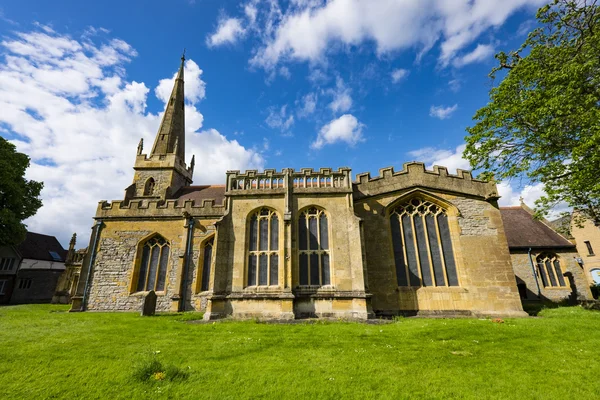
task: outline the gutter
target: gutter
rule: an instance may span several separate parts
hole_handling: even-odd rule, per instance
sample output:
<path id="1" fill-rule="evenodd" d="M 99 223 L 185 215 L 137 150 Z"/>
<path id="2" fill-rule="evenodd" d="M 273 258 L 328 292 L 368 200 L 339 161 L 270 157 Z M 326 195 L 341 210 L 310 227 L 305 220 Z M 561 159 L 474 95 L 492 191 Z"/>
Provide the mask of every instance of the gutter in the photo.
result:
<path id="1" fill-rule="evenodd" d="M 529 248 L 528 251 L 528 255 L 530 263 L 532 269 L 532 273 L 535 280 L 536 286 L 537 286 L 538 298 L 541 298 L 541 291 L 539 283 L 533 262 L 531 256 L 531 252 L 532 248 Z"/>
<path id="2" fill-rule="evenodd" d="M 102 220 L 98 219 L 94 227 L 96 229 L 94 238 L 94 242 L 92 248 L 92 253 L 90 259 L 88 271 L 88 276 L 87 274 L 86 280 L 81 307 L 81 311 L 85 311 L 87 304 L 88 297 L 89 293 L 89 289 L 93 266 L 94 266 L 95 260 L 97 253 L 97 248 L 100 235 L 100 232 L 102 224 Z"/>
<path id="3" fill-rule="evenodd" d="M 185 311 L 186 291 L 187 291 L 188 277 L 189 265 L 192 255 L 192 247 L 193 233 L 195 221 L 192 216 L 188 216 L 186 227 L 188 228 L 187 237 L 185 258 L 182 272 L 183 274 L 182 284 L 180 292 L 180 302 L 178 308 L 179 312 Z"/>

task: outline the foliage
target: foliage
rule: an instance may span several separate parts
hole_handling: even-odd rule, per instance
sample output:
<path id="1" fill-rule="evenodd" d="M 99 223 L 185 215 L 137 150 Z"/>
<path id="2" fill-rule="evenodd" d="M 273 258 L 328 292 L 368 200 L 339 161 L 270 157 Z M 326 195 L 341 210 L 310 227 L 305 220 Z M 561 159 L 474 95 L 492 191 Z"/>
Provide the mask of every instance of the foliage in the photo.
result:
<path id="1" fill-rule="evenodd" d="M 0 136 L 0 245 L 15 245 L 25 240 L 26 228 L 22 221 L 27 218 L 33 216 L 42 205 L 40 194 L 43 184 L 32 180 L 25 180 L 24 174 L 29 165 L 29 157 L 25 154 L 16 152 L 16 147 Z"/>
<path id="2" fill-rule="evenodd" d="M 216 323 L 193 323 L 178 321 L 179 315 L 149 318 L 133 313 L 83 313 L 49 312 L 69 307 L 52 305 L 0 306 L 0 399 L 36 399 L 57 398 L 80 399 L 147 399 L 151 398 L 192 399 L 286 399 L 308 398 L 331 399 L 484 399 L 488 398 L 577 399 L 597 399 L 600 388 L 597 372 L 600 367 L 598 327 L 600 323 L 600 312 L 583 310 L 580 306 L 542 310 L 537 318 L 504 319 L 504 323 L 495 323 L 490 319 L 463 318 L 451 319 L 404 318 L 401 322 L 374 325 L 361 323 L 333 322 L 322 324 L 275 324 L 228 321 Z M 131 366 L 141 359 L 151 359 L 149 349 L 161 351 L 157 356 L 160 366 L 153 373 L 164 372 L 147 381 L 133 379 Z M 186 380 L 169 380 L 169 365 L 176 365 L 190 374 Z"/>
<path id="3" fill-rule="evenodd" d="M 593 284 L 595 285 L 591 285 L 590 288 L 592 295 L 594 299 L 599 299 L 600 297 L 600 284 Z"/>
<path id="4" fill-rule="evenodd" d="M 168 380 L 171 381 L 181 381 L 187 379 L 188 373 L 180 368 L 172 364 L 165 365 L 160 359 L 160 351 L 153 351 L 143 354 L 141 359 L 136 362 L 133 367 L 133 379 L 140 382 L 151 382 Z"/>
<path id="5" fill-rule="evenodd" d="M 496 55 L 499 65 L 489 74 L 494 79 L 499 73 L 504 75 L 502 82 L 490 90 L 490 102 L 474 114 L 475 126 L 467 128 L 468 134 L 465 155 L 474 169 L 481 169 L 485 178 L 507 179 L 527 176 L 532 183 L 543 183 L 546 195 L 536 202 L 536 214 L 541 217 L 561 201 L 583 212 L 586 217 L 600 225 L 600 91 L 600 9 L 595 0 L 554 0 L 551 4 L 540 8 L 537 14 L 539 27 L 531 32 L 524 43 L 518 50 L 507 53 L 501 52 Z"/>

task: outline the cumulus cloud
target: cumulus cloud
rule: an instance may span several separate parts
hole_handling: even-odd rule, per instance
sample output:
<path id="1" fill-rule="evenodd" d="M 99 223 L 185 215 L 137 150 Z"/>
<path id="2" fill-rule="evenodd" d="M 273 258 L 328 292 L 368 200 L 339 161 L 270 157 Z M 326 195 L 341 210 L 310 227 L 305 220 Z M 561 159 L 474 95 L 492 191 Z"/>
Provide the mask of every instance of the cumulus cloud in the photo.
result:
<path id="1" fill-rule="evenodd" d="M 193 60 L 187 60 L 184 66 L 185 94 L 185 99 L 191 103 L 195 103 L 205 98 L 206 92 L 206 83 L 200 78 L 203 72 Z M 161 79 L 158 85 L 155 89 L 155 95 L 166 104 L 171 94 L 177 73 L 176 71 L 170 79 Z"/>
<path id="2" fill-rule="evenodd" d="M 329 108 L 335 113 L 340 112 L 345 112 L 349 110 L 352 106 L 351 89 L 346 87 L 342 79 L 338 77 L 336 81 L 336 89 L 329 89 L 328 93 L 333 96 L 332 102 L 329 104 Z"/>
<path id="3" fill-rule="evenodd" d="M 294 123 L 294 119 L 293 115 L 288 115 L 287 110 L 287 105 L 283 105 L 281 108 L 273 107 L 269 107 L 268 111 L 269 113 L 265 121 L 270 128 L 276 129 L 280 129 L 284 133 L 288 131 Z"/>
<path id="4" fill-rule="evenodd" d="M 408 152 L 408 155 L 412 157 L 417 161 L 423 162 L 427 164 L 427 168 L 430 169 L 435 165 L 443 166 L 447 168 L 450 173 L 455 174 L 457 169 L 470 170 L 470 163 L 462 156 L 466 146 L 465 144 L 457 146 L 454 150 L 442 149 L 431 147 L 426 147 Z"/>
<path id="5" fill-rule="evenodd" d="M 401 69 L 396 69 L 392 71 L 391 75 L 393 83 L 397 83 L 404 79 L 408 76 L 410 72 L 408 70 L 399 68 Z"/>
<path id="6" fill-rule="evenodd" d="M 445 106 L 437 106 L 431 105 L 429 115 L 432 117 L 442 120 L 450 118 L 453 113 L 458 109 L 458 105 L 456 104 L 452 106 L 443 107 Z"/>
<path id="7" fill-rule="evenodd" d="M 310 115 L 314 113 L 316 109 L 317 99 L 317 93 L 309 93 L 302 97 L 300 103 L 300 107 L 297 112 L 298 117 L 302 118 Z"/>
<path id="8" fill-rule="evenodd" d="M 214 47 L 229 44 L 234 44 L 241 38 L 245 36 L 246 32 L 242 25 L 242 20 L 237 18 L 222 18 L 219 22 L 216 31 L 207 38 L 207 45 L 210 47 Z"/>
<path id="9" fill-rule="evenodd" d="M 479 44 L 474 50 L 461 57 L 457 57 L 453 62 L 453 65 L 458 68 L 462 67 L 469 64 L 489 60 L 491 56 L 494 52 L 493 46 L 487 45 Z"/>
<path id="10" fill-rule="evenodd" d="M 147 153 L 153 142 L 162 115 L 146 111 L 147 97 L 152 91 L 145 83 L 127 80 L 125 76 L 126 65 L 137 53 L 130 45 L 120 39 L 102 39 L 90 29 L 80 38 L 74 38 L 41 26 L 32 32 L 18 32 L 2 41 L 3 57 L 0 61 L 0 133 L 33 159 L 26 178 L 45 182 L 42 194 L 43 206 L 35 216 L 26 221 L 30 230 L 55 235 L 66 245 L 73 231 L 78 234 L 80 247 L 85 245 L 98 201 L 102 199 L 122 199 L 124 189 L 131 184 L 137 143 L 143 137 Z M 203 116 L 196 107 L 196 102 L 205 97 L 205 86 L 201 79 L 201 70 L 192 59 L 186 62 L 186 120 L 188 161 L 194 153 L 198 159 L 208 161 L 194 173 L 195 183 L 222 183 L 226 169 L 262 168 L 265 163 L 259 152 L 249 149 L 211 129 L 202 131 Z M 172 78 L 161 81 L 154 91 L 159 99 L 166 100 L 165 86 Z M 172 73 L 178 68 L 175 59 Z"/>
<path id="11" fill-rule="evenodd" d="M 333 144 L 337 142 L 344 142 L 352 146 L 359 142 L 364 140 L 362 134 L 364 124 L 360 123 L 357 118 L 350 114 L 345 114 L 340 117 L 331 121 L 320 129 L 317 139 L 311 144 L 311 148 L 315 149 L 319 149 L 328 144 Z"/>
<path id="12" fill-rule="evenodd" d="M 257 26 L 256 33 L 260 43 L 253 53 L 252 64 L 270 70 L 279 63 L 291 60 L 321 63 L 326 54 L 352 46 L 374 43 L 378 55 L 411 48 L 418 50 L 419 58 L 431 50 L 435 44 L 439 44 L 439 65 L 448 66 L 458 54 L 474 42 L 487 30 L 501 25 L 518 10 L 525 8 L 534 9 L 546 3 L 546 0 L 511 0 L 500 2 L 485 0 L 458 0 L 454 1 L 440 0 L 337 0 L 323 1 L 313 0 L 291 1 L 284 10 L 275 0 L 254 1 L 257 11 L 251 18 Z"/>

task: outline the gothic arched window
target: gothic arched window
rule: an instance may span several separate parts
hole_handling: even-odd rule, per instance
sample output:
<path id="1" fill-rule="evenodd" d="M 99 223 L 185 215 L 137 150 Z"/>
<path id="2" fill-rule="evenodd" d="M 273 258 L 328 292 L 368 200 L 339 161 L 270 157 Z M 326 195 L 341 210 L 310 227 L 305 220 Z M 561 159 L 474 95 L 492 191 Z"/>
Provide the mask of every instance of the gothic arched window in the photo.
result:
<path id="1" fill-rule="evenodd" d="M 251 215 L 249 219 L 248 267 L 247 280 L 247 286 L 255 286 L 278 285 L 279 255 L 279 222 L 277 214 L 269 208 L 264 207 Z"/>
<path id="2" fill-rule="evenodd" d="M 203 261 L 201 287 L 201 291 L 205 291 L 209 290 L 209 286 L 211 265 L 213 250 L 214 240 L 214 236 L 206 241 L 203 246 Z"/>
<path id="3" fill-rule="evenodd" d="M 144 191 L 144 195 L 147 196 L 153 195 L 154 190 L 155 186 L 155 181 L 153 178 L 149 178 L 146 182 L 145 184 Z"/>
<path id="4" fill-rule="evenodd" d="M 438 205 L 418 197 L 415 197 L 395 207 L 390 214 L 390 221 L 398 286 L 459 286 L 458 279 L 446 210 Z"/>
<path id="5" fill-rule="evenodd" d="M 305 210 L 300 213 L 298 229 L 299 239 L 299 284 L 302 286 L 319 286 L 331 284 L 330 260 L 330 255 L 328 235 L 328 223 L 327 216 L 324 211 L 315 207 L 312 207 Z"/>
<path id="6" fill-rule="evenodd" d="M 143 244 L 141 258 L 138 274 L 136 291 L 164 291 L 168 264 L 170 247 L 168 242 L 160 236 L 154 236 Z"/>
<path id="7" fill-rule="evenodd" d="M 536 260 L 538 268 L 538 273 L 541 277 L 544 287 L 565 287 L 566 285 L 560 263 L 557 256 L 552 253 L 543 253 L 537 256 Z"/>

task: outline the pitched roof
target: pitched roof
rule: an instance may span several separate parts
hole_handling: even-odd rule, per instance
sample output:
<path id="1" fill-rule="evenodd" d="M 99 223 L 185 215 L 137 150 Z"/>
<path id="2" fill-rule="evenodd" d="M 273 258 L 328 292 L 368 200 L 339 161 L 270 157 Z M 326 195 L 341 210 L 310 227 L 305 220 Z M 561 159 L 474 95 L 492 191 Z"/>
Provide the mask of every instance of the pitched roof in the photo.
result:
<path id="1" fill-rule="evenodd" d="M 508 242 L 509 248 L 538 248 L 542 247 L 571 248 L 576 246 L 541 221 L 534 219 L 532 215 L 526 210 L 519 206 L 516 207 L 501 207 L 500 210 L 503 222 L 505 232 Z"/>
<path id="2" fill-rule="evenodd" d="M 25 240 L 17 246 L 17 247 L 23 258 L 38 260 L 53 261 L 64 262 L 66 258 L 67 252 L 54 236 L 45 235 L 31 232 L 27 232 Z"/>
<path id="3" fill-rule="evenodd" d="M 211 199 L 215 201 L 214 205 L 223 205 L 225 196 L 225 185 L 205 185 L 201 186 L 186 186 L 179 189 L 177 193 L 175 193 L 174 197 L 180 205 L 187 200 L 193 200 L 196 205 L 202 205 L 202 201 Z"/>

